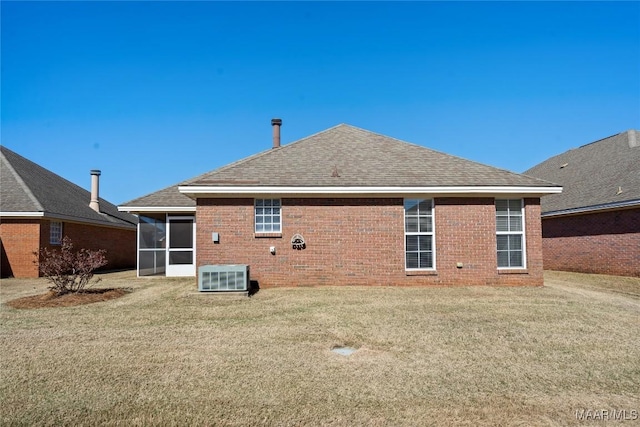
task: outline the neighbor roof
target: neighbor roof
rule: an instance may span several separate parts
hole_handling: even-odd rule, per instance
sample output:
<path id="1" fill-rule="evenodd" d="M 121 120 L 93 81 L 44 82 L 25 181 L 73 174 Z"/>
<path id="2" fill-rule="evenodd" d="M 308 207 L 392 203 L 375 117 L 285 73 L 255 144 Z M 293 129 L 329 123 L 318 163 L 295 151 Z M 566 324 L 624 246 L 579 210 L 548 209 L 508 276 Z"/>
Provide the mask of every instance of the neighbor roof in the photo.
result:
<path id="1" fill-rule="evenodd" d="M 449 155 L 417 145 L 348 125 L 342 124 L 278 148 L 273 148 L 188 180 L 182 183 L 131 201 L 119 208 L 146 206 L 196 206 L 183 194 L 175 194 L 176 190 L 189 194 L 200 192 L 225 193 L 273 190 L 275 194 L 285 188 L 299 189 L 303 194 L 307 188 L 321 188 L 328 192 L 339 193 L 341 188 L 404 188 L 479 187 L 537 188 L 542 193 L 559 190 L 555 184 Z"/>
<path id="2" fill-rule="evenodd" d="M 563 187 L 562 194 L 547 195 L 542 198 L 541 205 L 544 214 L 571 212 L 634 205 L 640 205 L 640 136 L 638 130 L 629 130 L 562 153 L 547 160 L 526 171 L 526 175 L 560 183 Z"/>
<path id="3" fill-rule="evenodd" d="M 132 215 L 118 211 L 117 207 L 104 199 L 100 198 L 100 214 L 88 206 L 91 196 L 90 192 L 23 157 L 4 146 L 0 146 L 0 210 L 4 216 L 42 216 L 118 227 L 135 228 L 138 219 Z"/>

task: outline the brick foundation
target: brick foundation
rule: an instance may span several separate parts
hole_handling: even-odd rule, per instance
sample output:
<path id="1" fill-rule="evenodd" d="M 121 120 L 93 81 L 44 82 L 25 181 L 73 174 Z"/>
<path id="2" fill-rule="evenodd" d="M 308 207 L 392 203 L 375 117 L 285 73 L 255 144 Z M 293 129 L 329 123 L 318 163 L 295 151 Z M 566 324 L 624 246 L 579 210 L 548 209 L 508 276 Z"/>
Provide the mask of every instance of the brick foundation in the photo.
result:
<path id="1" fill-rule="evenodd" d="M 633 209 L 548 218 L 543 219 L 543 244 L 544 264 L 546 269 L 555 270 L 640 277 L 640 208 Z"/>
<path id="2" fill-rule="evenodd" d="M 436 272 L 406 272 L 404 266 L 404 219 L 403 198 L 282 198 L 282 234 L 262 237 L 254 233 L 254 199 L 198 199 L 197 214 L 197 264 L 250 264 L 252 279 L 258 280 L 261 287 L 280 286 L 351 285 L 407 286 L 444 285 L 542 285 L 542 261 L 539 199 L 525 199 L 526 216 L 527 270 L 497 270 L 494 198 L 438 198 L 434 199 L 436 262 Z M 305 238 L 306 248 L 302 250 L 292 249 L 290 239 L 296 232 Z M 211 232 L 219 232 L 220 243 L 212 243 Z M 277 253 L 273 256 L 268 249 L 274 245 Z M 459 261 L 464 265 L 461 269 L 456 266 Z"/>

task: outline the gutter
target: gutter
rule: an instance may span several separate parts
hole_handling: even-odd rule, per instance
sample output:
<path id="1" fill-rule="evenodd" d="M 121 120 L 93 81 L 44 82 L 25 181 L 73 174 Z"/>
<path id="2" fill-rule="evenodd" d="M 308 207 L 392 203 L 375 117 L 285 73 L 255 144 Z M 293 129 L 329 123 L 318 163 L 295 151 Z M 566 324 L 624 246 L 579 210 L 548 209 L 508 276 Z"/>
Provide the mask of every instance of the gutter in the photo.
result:
<path id="1" fill-rule="evenodd" d="M 546 212 L 542 213 L 541 218 L 548 218 L 567 215 L 571 215 L 604 211 L 609 210 L 616 210 L 640 207 L 640 199 L 637 199 L 620 202 L 616 202 L 604 204 L 573 208 Z"/>

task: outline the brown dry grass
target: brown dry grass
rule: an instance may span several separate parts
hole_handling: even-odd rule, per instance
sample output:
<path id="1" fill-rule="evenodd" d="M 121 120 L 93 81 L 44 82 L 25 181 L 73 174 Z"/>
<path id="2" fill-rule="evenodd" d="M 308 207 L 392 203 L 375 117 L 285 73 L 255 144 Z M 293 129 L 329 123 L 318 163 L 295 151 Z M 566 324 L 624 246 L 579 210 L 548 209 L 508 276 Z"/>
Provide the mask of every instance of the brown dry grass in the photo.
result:
<path id="1" fill-rule="evenodd" d="M 197 294 L 194 279 L 137 279 L 131 272 L 103 276 L 102 287 L 132 288 L 134 292 L 110 301 L 73 307 L 17 310 L 2 304 L 0 315 L 0 425 L 510 425 L 518 426 L 586 425 L 574 416 L 579 409 L 640 409 L 640 345 L 638 339 L 640 331 L 640 279 L 620 280 L 613 278 L 550 272 L 544 288 L 501 288 L 479 287 L 439 288 L 329 287 L 263 290 L 251 298 L 228 298 Z M 43 280 L 2 280 L 0 302 L 45 292 Z M 330 352 L 334 345 L 350 345 L 359 350 L 347 358 Z"/>

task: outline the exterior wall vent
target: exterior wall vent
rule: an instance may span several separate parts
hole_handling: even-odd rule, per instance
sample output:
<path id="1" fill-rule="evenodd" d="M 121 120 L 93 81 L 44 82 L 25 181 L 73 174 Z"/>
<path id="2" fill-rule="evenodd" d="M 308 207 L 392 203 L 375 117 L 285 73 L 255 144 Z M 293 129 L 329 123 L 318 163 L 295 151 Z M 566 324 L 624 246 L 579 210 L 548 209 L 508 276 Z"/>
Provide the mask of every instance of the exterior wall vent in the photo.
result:
<path id="1" fill-rule="evenodd" d="M 204 292 L 248 292 L 249 288 L 249 274 L 250 270 L 248 265 L 206 265 L 199 267 L 198 281 L 199 291 Z"/>

